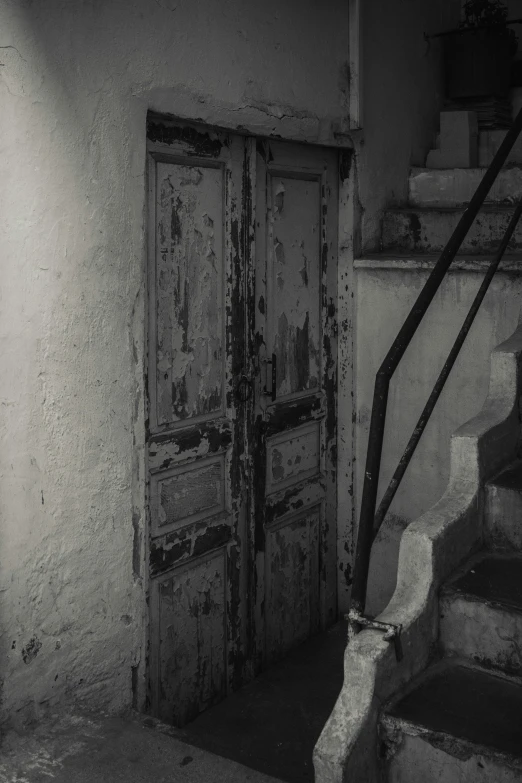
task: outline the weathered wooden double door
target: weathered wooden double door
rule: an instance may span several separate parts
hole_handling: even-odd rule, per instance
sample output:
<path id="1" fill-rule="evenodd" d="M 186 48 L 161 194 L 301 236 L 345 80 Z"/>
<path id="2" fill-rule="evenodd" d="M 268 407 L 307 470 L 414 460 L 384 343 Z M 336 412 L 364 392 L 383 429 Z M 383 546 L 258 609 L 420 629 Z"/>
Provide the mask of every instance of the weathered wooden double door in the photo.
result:
<path id="1" fill-rule="evenodd" d="M 256 139 L 150 117 L 148 122 L 149 256 L 148 468 L 150 621 L 149 626 L 149 677 L 151 712 L 168 722 L 182 725 L 255 674 L 261 668 L 336 618 L 336 354 L 337 154 L 331 150 Z"/>

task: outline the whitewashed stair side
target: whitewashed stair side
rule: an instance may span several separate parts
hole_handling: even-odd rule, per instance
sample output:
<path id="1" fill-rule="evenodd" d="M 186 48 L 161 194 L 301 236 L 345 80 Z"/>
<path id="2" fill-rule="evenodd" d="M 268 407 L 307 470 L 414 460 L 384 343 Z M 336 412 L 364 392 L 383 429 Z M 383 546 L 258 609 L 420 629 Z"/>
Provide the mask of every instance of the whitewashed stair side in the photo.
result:
<path id="1" fill-rule="evenodd" d="M 519 405 L 522 387 L 522 326 L 518 326 L 513 336 L 496 348 L 491 355 L 490 383 L 488 396 L 481 412 L 455 432 L 451 440 L 450 479 L 445 495 L 431 509 L 408 526 L 402 537 L 399 556 L 397 586 L 391 601 L 379 617 L 381 621 L 402 625 L 403 660 L 397 663 L 393 646 L 384 641 L 382 633 L 370 630 L 363 631 L 348 645 L 345 654 L 345 680 L 335 707 L 315 747 L 314 762 L 317 783 L 382 783 L 385 773 L 379 753 L 377 730 L 379 712 L 384 702 L 398 692 L 426 667 L 439 633 L 439 611 L 438 590 L 462 562 L 483 544 L 484 487 L 487 480 L 516 458 L 520 444 Z"/>

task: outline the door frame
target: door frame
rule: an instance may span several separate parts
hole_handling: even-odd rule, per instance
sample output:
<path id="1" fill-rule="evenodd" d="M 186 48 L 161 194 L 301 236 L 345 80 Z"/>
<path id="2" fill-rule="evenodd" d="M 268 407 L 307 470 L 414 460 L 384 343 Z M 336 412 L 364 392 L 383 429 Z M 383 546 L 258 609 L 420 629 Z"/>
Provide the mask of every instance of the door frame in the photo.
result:
<path id="1" fill-rule="evenodd" d="M 331 147 L 339 152 L 337 272 L 336 333 L 337 339 L 337 471 L 337 600 L 339 614 L 348 607 L 355 533 L 354 450 L 353 394 L 354 386 L 354 234 L 358 218 L 354 154 L 352 146 L 315 144 L 297 139 L 273 137 L 246 128 L 236 129 L 167 114 L 157 114 L 151 111 L 147 115 L 147 122 L 152 118 L 207 131 L 218 131 L 247 137 L 247 144 L 254 146 L 260 141 L 274 141 L 309 147 Z M 251 362 L 250 372 L 256 373 L 253 345 L 255 321 L 254 283 L 255 275 L 255 154 L 248 154 L 246 158 L 244 177 L 249 186 L 245 189 L 253 195 L 244 202 L 245 217 L 241 240 L 246 266 L 244 272 L 249 319 L 245 324 L 247 353 Z M 144 520 L 142 553 L 145 565 L 142 574 L 147 607 L 150 600 L 148 567 L 151 521 L 149 515 L 150 492 L 146 450 L 143 459 L 144 490 L 143 499 Z M 144 641 L 146 654 L 142 655 L 139 667 L 142 681 L 136 689 L 139 693 L 134 705 L 147 711 L 150 707 L 149 679 L 151 671 L 149 658 L 150 646 L 149 610 L 145 614 L 145 628 Z M 148 257 L 149 239 L 148 230 L 145 238 L 144 289 L 145 319 L 143 361 L 144 365 L 142 378 L 146 378 L 149 365 L 149 335 L 150 321 L 148 289 Z M 249 493 L 246 503 L 249 555 L 254 554 L 255 520 L 252 510 L 253 499 Z M 245 405 L 246 438 L 253 438 L 255 425 L 252 403 Z M 248 600 L 245 627 L 249 629 L 247 640 L 252 640 L 251 626 L 255 616 L 255 606 Z M 252 597 L 254 592 L 251 588 L 253 573 L 249 568 L 244 586 L 248 596 Z M 250 474 L 254 468 L 252 451 L 246 455 L 245 468 Z M 249 655 L 251 666 L 247 677 L 256 675 L 255 655 Z M 147 384 L 144 390 L 146 422 L 150 406 Z M 148 182 L 146 177 L 144 193 L 148 193 Z M 345 135 L 339 141 L 349 141 Z"/>

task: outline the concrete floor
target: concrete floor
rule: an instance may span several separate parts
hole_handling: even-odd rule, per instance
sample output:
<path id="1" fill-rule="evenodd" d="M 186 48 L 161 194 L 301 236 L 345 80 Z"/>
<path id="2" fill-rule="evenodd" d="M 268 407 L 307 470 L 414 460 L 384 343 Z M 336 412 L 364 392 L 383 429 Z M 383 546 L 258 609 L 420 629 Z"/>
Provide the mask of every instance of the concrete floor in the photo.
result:
<path id="1" fill-rule="evenodd" d="M 130 715 L 123 718 L 96 716 L 81 714 L 70 714 L 52 717 L 33 731 L 24 733 L 9 732 L 3 739 L 0 754 L 0 783 L 100 783 L 281 783 L 276 779 L 182 742 L 171 735 L 169 728 L 144 716 Z"/>
<path id="2" fill-rule="evenodd" d="M 334 704 L 342 684 L 346 626 L 339 623 L 328 631 L 306 642 L 242 689 L 207 711 L 182 730 L 167 726 L 147 716 L 132 713 L 124 717 L 96 716 L 76 713 L 51 716 L 31 731 L 20 733 L 12 731 L 3 737 L 0 755 L 0 783 L 169 783 L 313 783 L 312 751 L 321 730 Z"/>
<path id="3" fill-rule="evenodd" d="M 194 721 L 178 732 L 178 736 L 188 742 L 290 783 L 314 783 L 312 756 L 314 746 L 340 692 L 343 680 L 343 662 L 347 631 L 346 623 L 342 622 L 304 643 L 290 653 L 285 659 L 269 668 L 253 681 L 217 705 L 204 712 Z"/>

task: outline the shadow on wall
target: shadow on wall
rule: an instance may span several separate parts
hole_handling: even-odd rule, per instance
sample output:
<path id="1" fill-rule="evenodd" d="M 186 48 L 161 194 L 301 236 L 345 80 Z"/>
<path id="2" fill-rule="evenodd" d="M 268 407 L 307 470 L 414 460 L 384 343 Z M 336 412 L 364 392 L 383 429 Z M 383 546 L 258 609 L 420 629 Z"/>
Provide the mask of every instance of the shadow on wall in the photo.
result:
<path id="1" fill-rule="evenodd" d="M 410 521 L 392 513 L 388 513 L 385 518 L 372 547 L 368 580 L 368 587 L 365 611 L 369 616 L 376 616 L 382 612 L 387 605 L 393 594 L 396 584 L 399 550 L 402 534 Z"/>
<path id="2" fill-rule="evenodd" d="M 406 202 L 409 168 L 413 165 L 423 165 L 432 140 L 444 98 L 441 42 L 436 38 L 428 47 L 423 32 L 434 33 L 457 26 L 460 13 L 460 0 L 364 0 L 363 71 L 363 132 L 360 139 L 355 133 L 358 160 L 359 194 L 362 210 L 362 252 L 374 252 L 379 249 L 380 223 L 383 209 L 393 203 L 400 204 Z"/>

